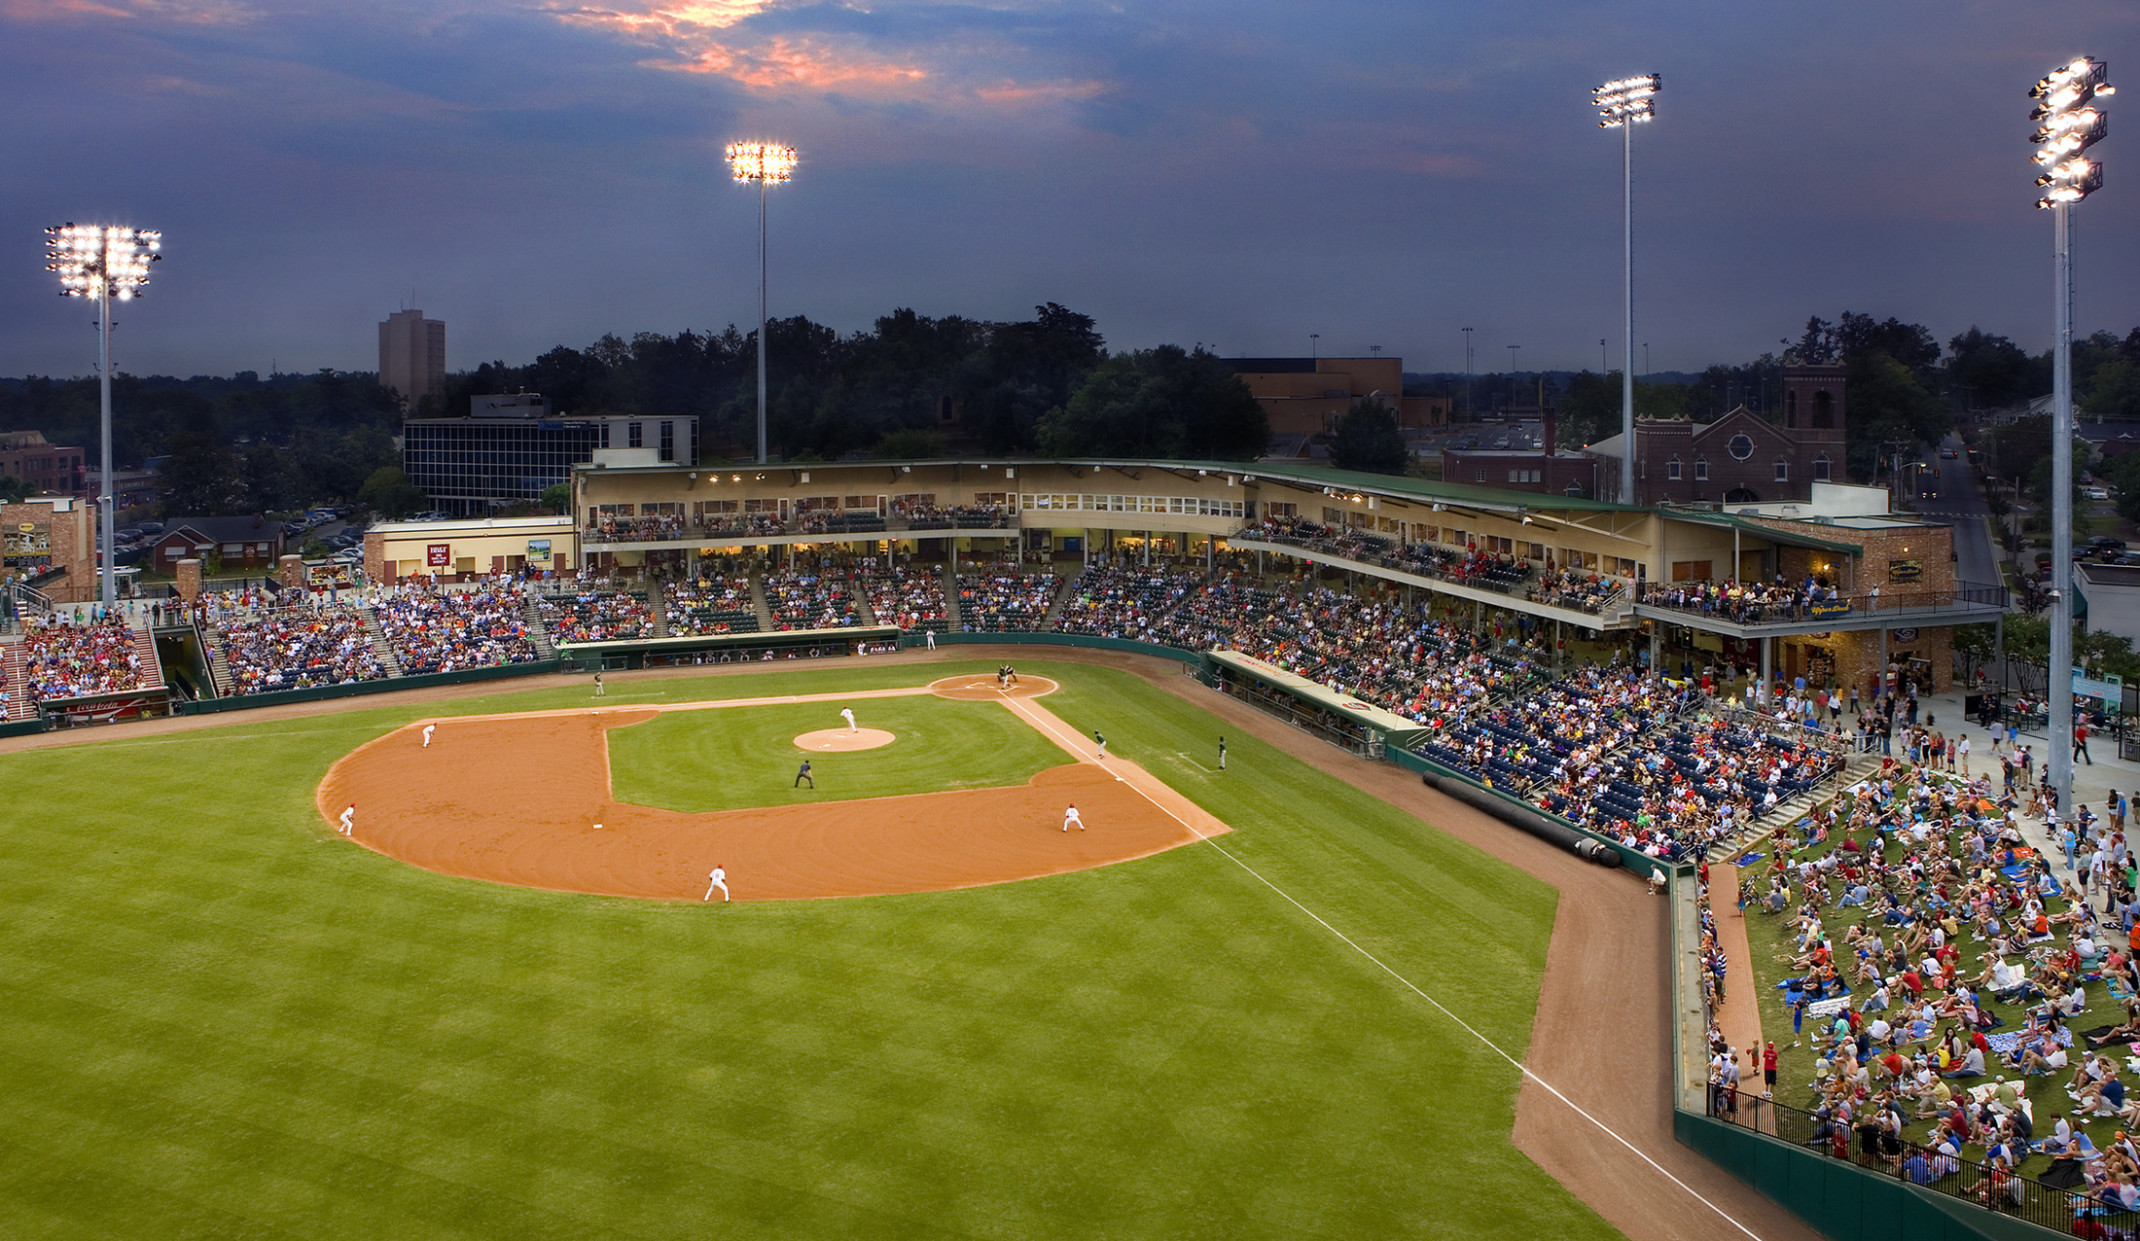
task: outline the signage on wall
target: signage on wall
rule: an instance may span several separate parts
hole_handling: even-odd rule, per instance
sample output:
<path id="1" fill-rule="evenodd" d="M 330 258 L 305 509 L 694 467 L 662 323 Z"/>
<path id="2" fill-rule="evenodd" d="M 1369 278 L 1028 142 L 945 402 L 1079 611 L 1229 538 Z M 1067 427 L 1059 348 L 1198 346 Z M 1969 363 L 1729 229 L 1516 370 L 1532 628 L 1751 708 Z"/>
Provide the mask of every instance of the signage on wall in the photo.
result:
<path id="1" fill-rule="evenodd" d="M 1849 602 L 1841 600 L 1824 600 L 1811 603 L 1811 615 L 1817 619 L 1846 616 L 1852 612 L 1852 606 Z"/>
<path id="2" fill-rule="evenodd" d="M 1919 559 L 1894 559 L 1889 561 L 1888 572 L 1889 580 L 1893 582 L 1919 581 L 1923 577 L 1923 561 Z"/>
<path id="3" fill-rule="evenodd" d="M 427 555 L 426 562 L 428 567 L 437 568 L 449 568 L 451 564 L 450 544 L 428 544 L 427 549 Z"/>
<path id="4" fill-rule="evenodd" d="M 1893 629 L 1891 633 L 1893 640 L 1903 643 L 1911 643 L 1917 641 L 1919 636 L 1919 629 L 1914 627 Z"/>
<path id="5" fill-rule="evenodd" d="M 551 557 L 552 540 L 534 540 L 528 540 L 526 558 L 531 561 L 549 561 Z"/>

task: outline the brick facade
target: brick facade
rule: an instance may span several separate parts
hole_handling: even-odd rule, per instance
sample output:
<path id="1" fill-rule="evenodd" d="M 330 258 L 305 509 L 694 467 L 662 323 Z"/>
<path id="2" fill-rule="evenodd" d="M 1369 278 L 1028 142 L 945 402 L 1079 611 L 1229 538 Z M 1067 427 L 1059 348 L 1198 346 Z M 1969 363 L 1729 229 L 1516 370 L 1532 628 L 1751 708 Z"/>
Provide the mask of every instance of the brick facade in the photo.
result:
<path id="1" fill-rule="evenodd" d="M 94 512 L 90 505 L 76 498 L 31 500 L 21 504 L 0 505 L 0 576 L 36 578 L 50 570 L 62 570 L 66 577 L 43 584 L 44 591 L 59 602 L 88 602 L 98 597 L 95 567 Z"/>
<path id="2" fill-rule="evenodd" d="M 1814 481 L 1840 481 L 1844 478 L 1846 407 L 1842 366 L 1789 366 L 1783 372 L 1784 393 L 1779 416 L 1772 421 L 1741 406 L 1707 424 L 1682 420 L 1638 419 L 1635 427 L 1636 505 L 1707 502 L 1728 505 L 1808 499 Z M 1618 500 L 1618 437 L 1587 451 L 1601 460 L 1607 499 Z"/>

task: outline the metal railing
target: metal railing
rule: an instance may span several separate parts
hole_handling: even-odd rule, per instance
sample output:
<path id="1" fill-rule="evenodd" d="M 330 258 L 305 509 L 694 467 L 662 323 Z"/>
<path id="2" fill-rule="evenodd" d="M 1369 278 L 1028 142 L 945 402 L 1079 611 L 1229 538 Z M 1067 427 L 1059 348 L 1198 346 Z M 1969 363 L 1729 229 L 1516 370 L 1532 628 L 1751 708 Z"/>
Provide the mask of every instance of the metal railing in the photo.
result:
<path id="1" fill-rule="evenodd" d="M 767 513 L 691 521 L 653 521 L 631 518 L 612 526 L 583 527 L 579 533 L 584 544 L 609 545 L 651 542 L 688 542 L 718 540 L 747 540 L 760 537 L 862 535 L 909 532 L 1012 529 L 1017 523 L 1017 514 L 1005 509 L 940 509 L 925 513 L 880 515 L 873 510 L 821 510 L 792 514 L 784 519 Z"/>
<path id="2" fill-rule="evenodd" d="M 1859 594 L 1812 597 L 1793 591 L 1782 597 L 1740 598 L 1706 596 L 1676 600 L 1673 596 L 1681 590 L 1707 588 L 1713 583 L 1679 585 L 1650 584 L 1637 601 L 1644 606 L 1695 613 L 1744 625 L 1808 623 L 1823 620 L 1838 620 L 1872 614 L 1882 615 L 1970 605 L 2003 608 L 2009 606 L 2008 592 L 2004 586 L 1964 583 L 1952 588 L 1870 591 Z"/>
<path id="3" fill-rule="evenodd" d="M 1988 1163 L 1938 1154 L 1934 1149 L 1905 1139 L 1884 1139 L 1869 1129 L 1843 1129 L 1844 1157 L 1857 1166 L 2068 1235 L 2122 1235 L 2131 1236 L 2140 1225 L 2140 1212 L 2116 1204 L 2098 1191 L 2059 1188 Z M 1707 1113 L 1711 1118 L 1812 1149 L 1833 1153 L 1840 1122 L 1744 1091 L 1738 1092 L 1735 1109 L 1727 1110 L 1725 1092 L 1713 1085 L 1708 1092 Z"/>

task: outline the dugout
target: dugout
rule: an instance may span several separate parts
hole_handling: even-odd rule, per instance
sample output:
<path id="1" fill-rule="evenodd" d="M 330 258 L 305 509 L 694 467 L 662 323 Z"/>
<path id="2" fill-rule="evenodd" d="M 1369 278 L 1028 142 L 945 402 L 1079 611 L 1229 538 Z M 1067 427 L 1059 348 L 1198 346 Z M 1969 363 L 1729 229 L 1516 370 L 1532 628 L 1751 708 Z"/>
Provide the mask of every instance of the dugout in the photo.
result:
<path id="1" fill-rule="evenodd" d="M 619 670 L 848 657 L 898 649 L 901 632 L 896 626 L 850 626 L 831 628 L 629 639 L 557 644 L 561 671 Z"/>
<path id="2" fill-rule="evenodd" d="M 1405 748 L 1429 731 L 1415 722 L 1257 658 L 1229 650 L 1214 650 L 1208 655 L 1218 678 L 1217 687 L 1326 740 L 1371 758 L 1382 758 L 1385 747 Z"/>

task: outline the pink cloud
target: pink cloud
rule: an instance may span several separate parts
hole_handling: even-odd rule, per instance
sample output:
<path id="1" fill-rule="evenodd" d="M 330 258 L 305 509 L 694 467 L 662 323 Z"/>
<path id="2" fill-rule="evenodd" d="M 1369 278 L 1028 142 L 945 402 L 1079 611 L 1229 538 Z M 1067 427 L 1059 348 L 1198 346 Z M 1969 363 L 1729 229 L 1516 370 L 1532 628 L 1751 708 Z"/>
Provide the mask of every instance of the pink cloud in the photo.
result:
<path id="1" fill-rule="evenodd" d="M 712 42 L 685 58 L 642 62 L 656 68 L 722 76 L 755 90 L 770 91 L 796 87 L 814 90 L 843 89 L 892 89 L 920 82 L 930 75 L 920 67 L 844 52 L 810 40 L 791 40 L 776 36 L 762 47 L 753 49 Z"/>

